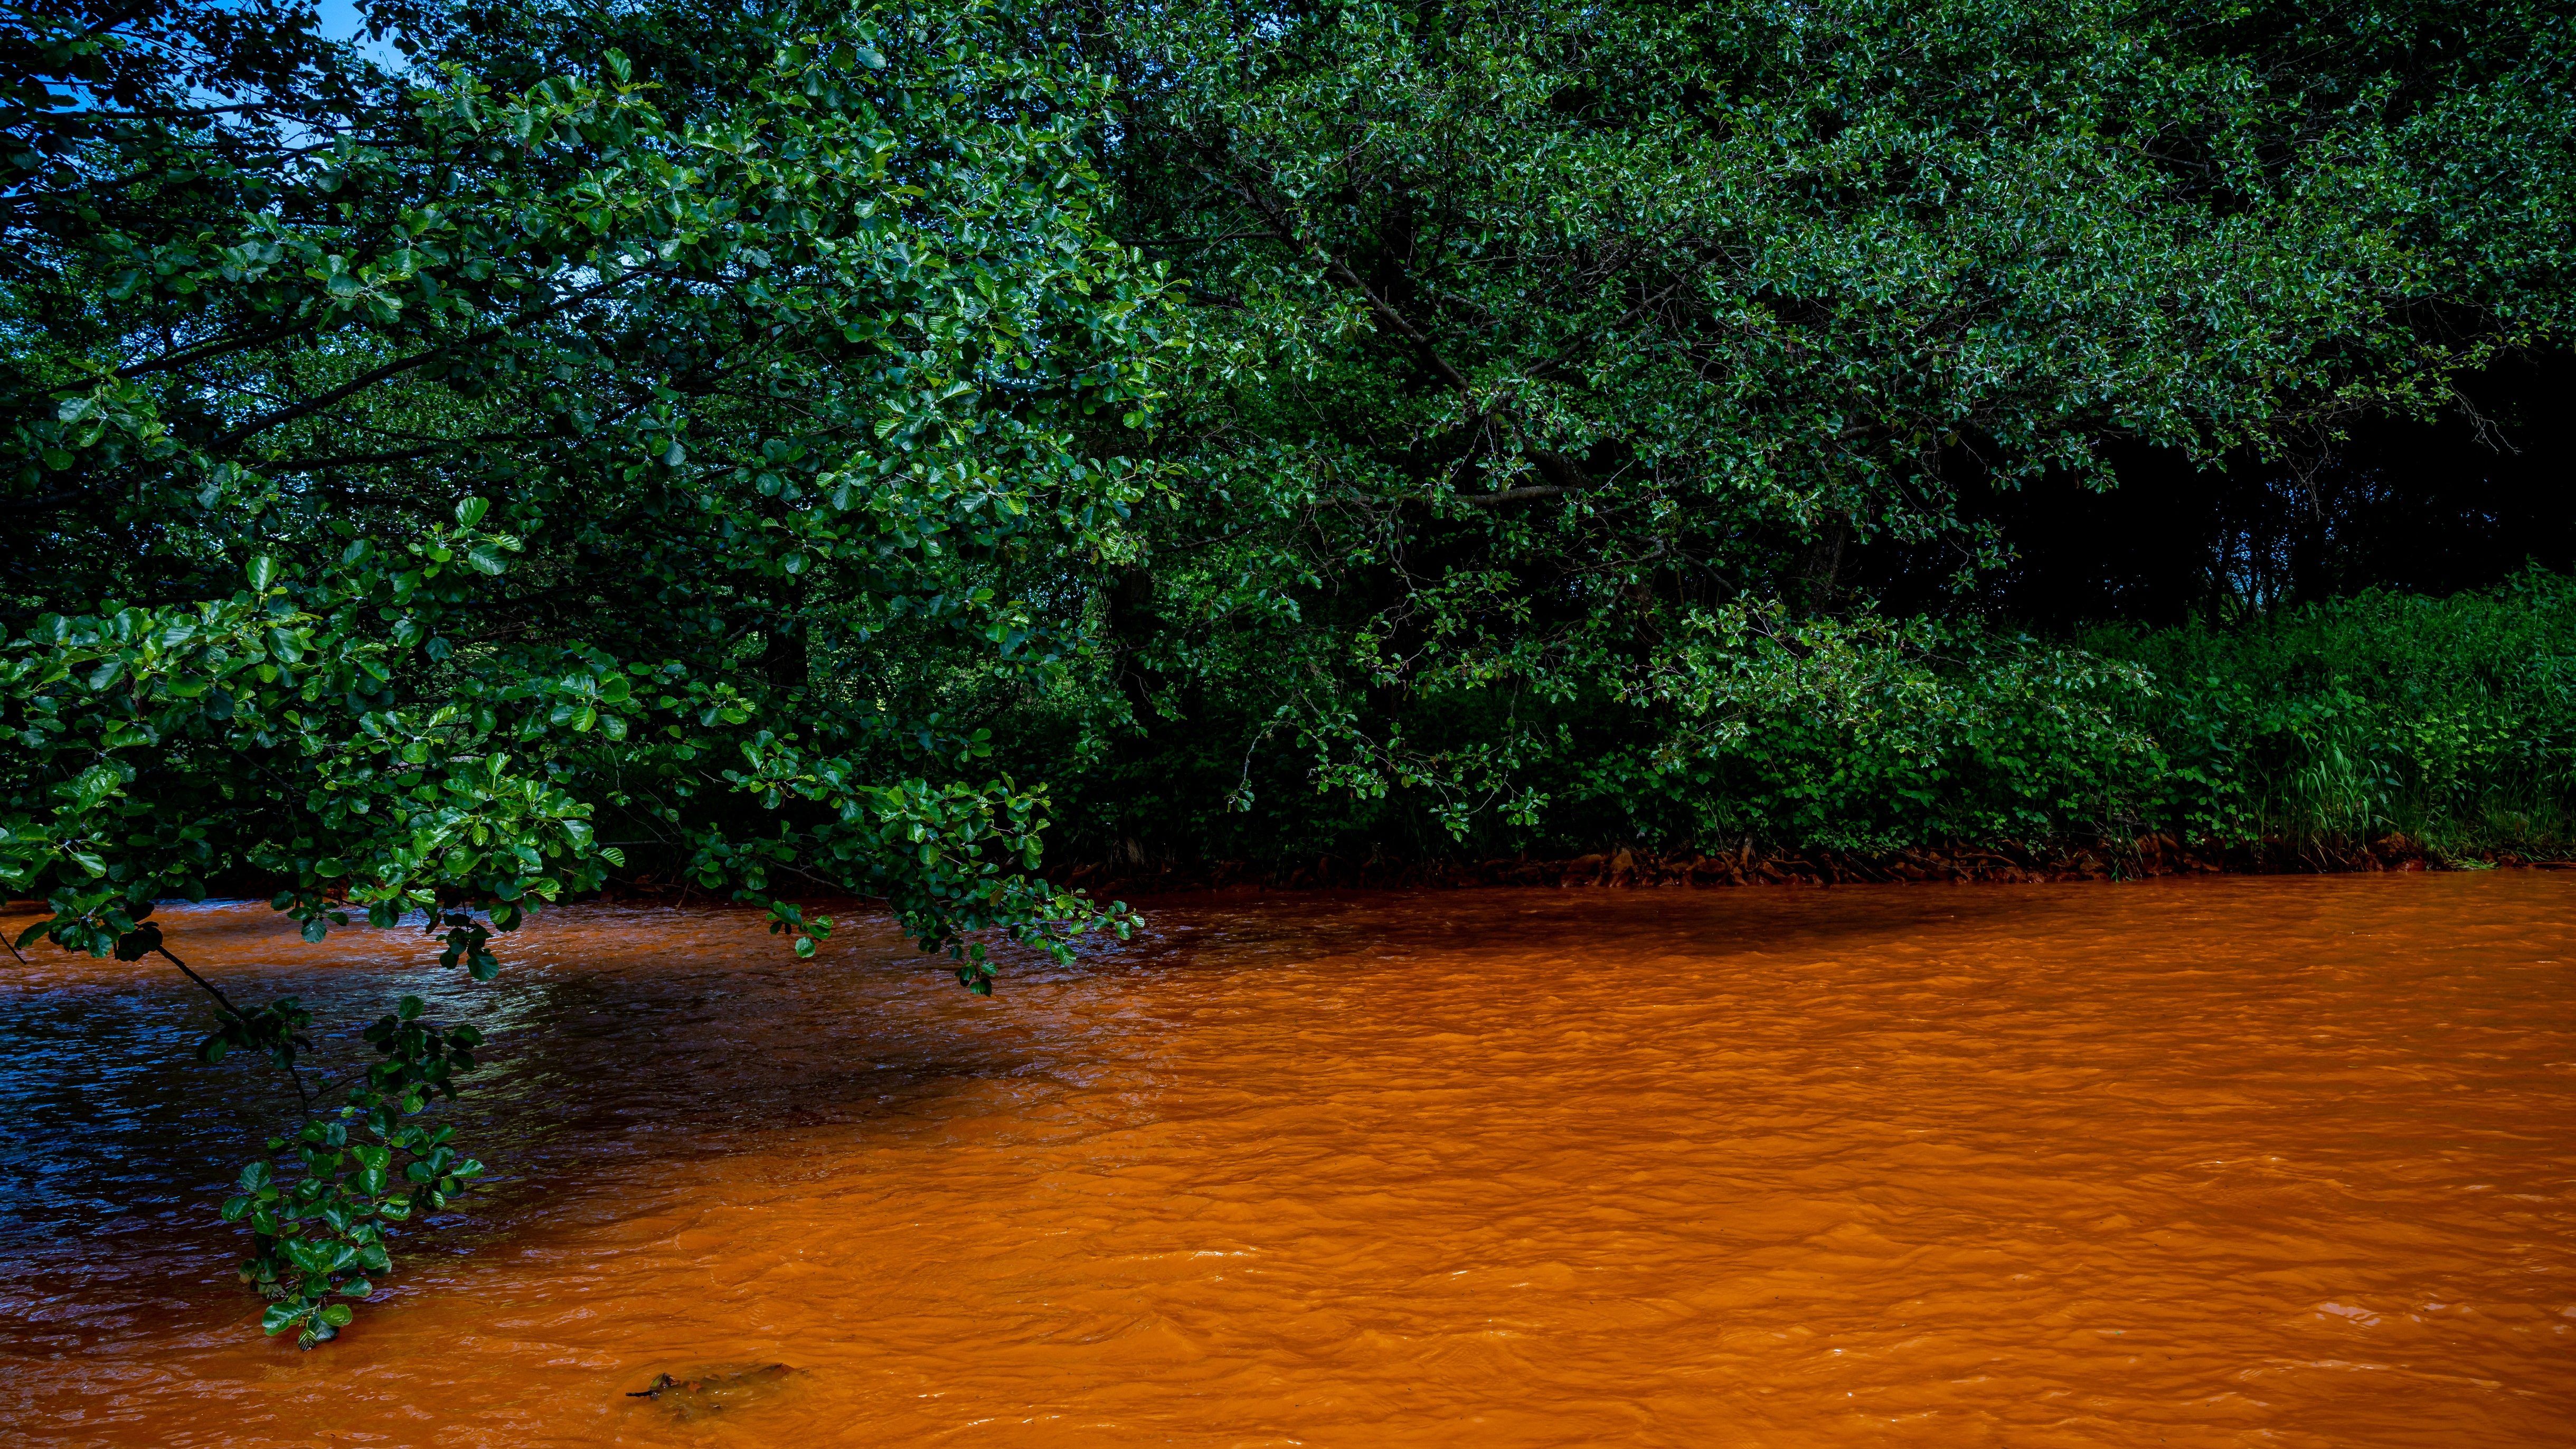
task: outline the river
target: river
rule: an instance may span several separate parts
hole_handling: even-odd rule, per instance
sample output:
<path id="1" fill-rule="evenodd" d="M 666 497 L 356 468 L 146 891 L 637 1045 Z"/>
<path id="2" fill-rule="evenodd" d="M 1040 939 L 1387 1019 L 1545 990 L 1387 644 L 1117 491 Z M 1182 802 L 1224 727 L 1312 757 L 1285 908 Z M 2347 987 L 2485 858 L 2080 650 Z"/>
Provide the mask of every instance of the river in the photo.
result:
<path id="1" fill-rule="evenodd" d="M 256 1065 L 181 1062 L 210 1015 L 175 972 L 31 951 L 29 967 L 1 959 L 0 1427 L 20 1445 L 1873 1445 L 2158 1446 L 2567 1445 L 2576 1422 L 2576 876 L 2499 873 L 2079 885 L 1237 896 L 1153 904 L 1151 934 L 1061 968 L 1016 962 L 988 1002 L 862 922 L 801 963 L 744 912 L 611 906 L 562 909 L 504 943 L 502 980 L 474 988 L 415 933 L 350 931 L 308 947 L 259 906 L 168 909 L 171 946 L 241 999 L 295 991 L 321 1010 L 326 1058 L 400 989 L 495 1037 L 466 1104 L 439 1108 L 499 1173 L 445 1232 L 415 1240 L 345 1338 L 310 1354 L 261 1338 L 208 1195 L 289 1099 Z M 717 1391 L 629 1398 L 666 1371 Z"/>

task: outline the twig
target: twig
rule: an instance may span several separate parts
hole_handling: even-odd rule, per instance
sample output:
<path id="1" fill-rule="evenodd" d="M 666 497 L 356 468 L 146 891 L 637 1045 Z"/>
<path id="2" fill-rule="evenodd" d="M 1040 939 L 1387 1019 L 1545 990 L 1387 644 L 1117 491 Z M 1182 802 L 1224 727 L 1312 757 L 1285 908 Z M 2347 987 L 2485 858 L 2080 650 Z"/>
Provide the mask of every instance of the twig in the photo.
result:
<path id="1" fill-rule="evenodd" d="M 154 951 L 172 962 L 190 979 L 212 996 L 222 1010 L 246 1027 L 250 1025 L 250 1017 L 233 1005 L 221 991 L 162 945 L 155 945 Z M 300 1070 L 290 1056 L 286 1065 L 302 1106 L 309 1111 L 313 1100 L 301 1079 Z"/>

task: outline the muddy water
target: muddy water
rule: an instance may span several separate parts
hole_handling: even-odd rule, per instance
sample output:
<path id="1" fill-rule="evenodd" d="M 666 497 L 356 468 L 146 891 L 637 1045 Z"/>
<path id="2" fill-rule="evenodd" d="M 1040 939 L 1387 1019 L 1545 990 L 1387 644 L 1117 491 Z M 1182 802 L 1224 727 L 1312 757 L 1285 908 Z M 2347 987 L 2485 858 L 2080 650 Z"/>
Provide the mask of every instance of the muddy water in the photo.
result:
<path id="1" fill-rule="evenodd" d="M 774 1445 L 2539 1445 L 2576 1438 L 2576 879 L 2504 875 L 1689 893 L 1508 892 L 1168 903 L 1151 940 L 1008 979 L 998 1001 L 975 1001 L 886 937 L 859 933 L 798 964 L 743 915 L 592 907 L 551 916 L 519 941 L 494 988 L 449 983 L 414 936 L 360 933 L 305 948 L 251 907 L 173 912 L 173 946 L 247 996 L 294 990 L 343 1019 L 404 988 L 493 1028 L 496 1050 L 459 1122 L 503 1178 L 408 1260 L 344 1340 L 310 1356 L 258 1338 L 204 1197 L 282 1100 L 252 1067 L 173 1067 L 207 1017 L 170 975 L 41 955 L 0 975 L 0 1430 L 26 1445 Z"/>

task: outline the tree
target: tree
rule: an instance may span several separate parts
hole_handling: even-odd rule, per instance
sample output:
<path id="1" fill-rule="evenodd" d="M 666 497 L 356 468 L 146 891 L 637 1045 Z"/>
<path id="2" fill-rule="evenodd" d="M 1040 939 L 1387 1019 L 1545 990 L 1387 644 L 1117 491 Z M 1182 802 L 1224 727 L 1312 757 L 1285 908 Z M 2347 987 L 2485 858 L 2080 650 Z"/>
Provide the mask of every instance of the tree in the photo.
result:
<path id="1" fill-rule="evenodd" d="M 498 970 L 490 937 L 623 862 L 603 823 L 770 915 L 802 955 L 831 927 L 779 896 L 790 889 L 876 895 L 975 992 L 991 990 L 984 931 L 1062 951 L 1070 934 L 1129 919 L 1034 877 L 1045 793 L 991 773 L 989 738 L 821 661 L 932 646 L 986 674 L 1038 680 L 1066 668 L 1082 642 L 1044 603 L 997 588 L 1031 559 L 1076 572 L 1133 556 L 1132 511 L 1168 479 L 1114 453 L 1156 408 L 1167 302 L 1160 277 L 1102 231 L 1103 192 L 1083 139 L 1102 111 L 1099 81 L 1018 49 L 984 8 L 707 10 L 379 7 L 415 57 L 399 77 L 316 35 L 308 4 L 86 0 L 13 11 L 5 46 L 10 181 L 0 396 L 12 545 L 0 583 L 0 880 L 51 908 L 27 936 L 100 955 L 170 957 L 152 902 L 257 877 L 314 942 L 362 912 L 379 928 L 424 919 L 477 980 Z M 441 1204 L 481 1169 L 415 1116 L 471 1062 L 475 1029 L 429 1023 L 408 997 L 366 1033 L 383 1058 L 352 1091 L 247 1166 L 223 1214 L 252 1225 L 269 1331 L 327 1338 L 389 1263 L 387 1225 Z M 242 1008 L 204 982 L 218 1009 L 205 1057 L 252 1049 L 294 1072 L 310 1016 L 293 1000 Z"/>
<path id="2" fill-rule="evenodd" d="M 1964 589 L 2006 556 L 1962 496 L 2068 474 L 2108 487 L 2113 448 L 2154 444 L 2202 465 L 2448 402 L 2455 377 L 2506 351 L 2570 337 L 2576 53 L 2558 6 L 2373 0 L 2349 6 L 1715 1 L 1711 3 L 1189 4 L 1093 5 L 1061 29 L 1122 83 L 1116 144 L 1103 147 L 1127 235 L 1182 274 L 1206 350 L 1159 443 L 1204 484 L 1156 523 L 1147 563 L 1099 604 L 1121 650 L 1093 716 L 1128 737 L 1100 790 L 1094 840 L 1154 830 L 1181 795 L 1249 801 L 1315 781 L 1359 800 L 1303 836 L 1309 852 L 1358 835 L 1418 849 L 1493 814 L 1678 838 L 1793 824 L 1762 804 L 1819 759 L 1766 752 L 1785 729 L 1855 737 L 1923 725 L 1929 754 L 1959 757 L 1910 785 L 1946 798 L 1974 783 L 1968 737 L 1940 723 L 1990 685 L 2019 700 L 1993 718 L 2069 709 L 2113 737 L 2100 662 L 2000 639 L 1966 652 L 1932 647 L 1853 591 L 1854 555 L 1893 547 Z M 1196 834 L 1223 850 L 1315 818 L 1302 808 Z M 1919 831 L 1940 813 L 1898 791 L 1866 830 Z M 1949 680 L 1910 703 L 1846 670 L 1864 655 L 1886 679 Z"/>

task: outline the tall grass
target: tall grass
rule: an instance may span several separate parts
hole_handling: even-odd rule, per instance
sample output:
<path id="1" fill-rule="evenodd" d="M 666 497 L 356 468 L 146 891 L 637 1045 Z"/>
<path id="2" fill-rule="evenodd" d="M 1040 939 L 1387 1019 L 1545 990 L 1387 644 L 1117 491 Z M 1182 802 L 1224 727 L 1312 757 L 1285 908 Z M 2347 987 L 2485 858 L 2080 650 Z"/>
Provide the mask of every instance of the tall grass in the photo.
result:
<path id="1" fill-rule="evenodd" d="M 2164 835 L 2194 847 L 2255 847 L 2272 862 L 2334 867 L 2399 834 L 2438 860 L 2576 853 L 2576 581 L 2534 570 L 2494 589 L 2441 598 L 2378 592 L 2278 609 L 2243 621 L 2159 629 L 2104 625 L 2058 641 L 1928 622 L 1851 635 L 1840 651 L 1813 646 L 1766 669 L 1781 676 L 1831 665 L 1837 690 L 1786 689 L 1777 708 L 1748 707 L 1723 737 L 1690 740 L 1686 718 L 1598 717 L 1589 743 L 1556 759 L 1558 812 L 1540 848 L 1591 849 L 1613 840 L 1666 849 L 1747 838 L 1776 847 L 1878 852 L 1941 844 L 2126 849 L 2141 836 Z"/>
<path id="2" fill-rule="evenodd" d="M 2157 742 L 2161 778 L 2140 806 L 2224 842 L 2268 840 L 2327 855 L 2400 832 L 2439 855 L 2564 854 L 2576 845 L 2576 581 L 2533 570 L 2493 590 L 2436 598 L 2379 592 L 2287 608 L 2234 628 L 2096 629 L 2079 641 L 2086 649 L 2147 668 L 2155 691 L 2136 720 Z"/>

